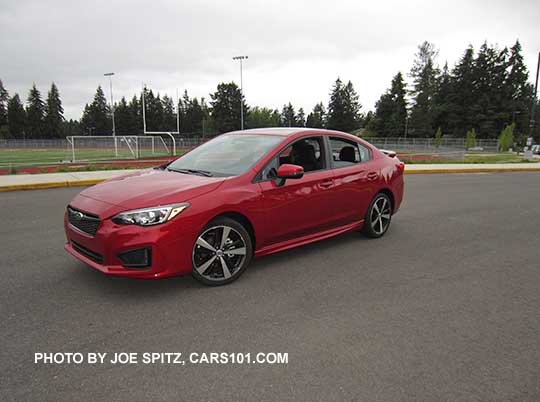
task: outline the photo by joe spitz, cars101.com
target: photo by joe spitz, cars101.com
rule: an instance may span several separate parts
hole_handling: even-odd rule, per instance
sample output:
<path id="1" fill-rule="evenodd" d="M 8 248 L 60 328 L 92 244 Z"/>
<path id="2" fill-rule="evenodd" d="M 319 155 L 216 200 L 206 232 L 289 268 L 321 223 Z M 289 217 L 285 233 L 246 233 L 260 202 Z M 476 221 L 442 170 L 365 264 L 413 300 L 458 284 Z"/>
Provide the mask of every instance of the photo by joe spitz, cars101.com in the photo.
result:
<path id="1" fill-rule="evenodd" d="M 380 150 L 356 136 L 336 131 L 292 128 L 271 128 L 239 131 L 220 135 L 165 165 L 115 178 L 83 190 L 69 203 L 65 216 L 66 250 L 80 260 L 103 273 L 140 278 L 159 278 L 192 273 L 197 280 L 208 285 L 222 285 L 235 280 L 244 272 L 254 256 L 261 256 L 316 241 L 353 230 L 362 230 L 367 237 L 376 238 L 383 236 L 388 229 L 393 215 L 398 211 L 403 198 L 404 184 L 403 177 L 404 165 L 393 152 Z"/>

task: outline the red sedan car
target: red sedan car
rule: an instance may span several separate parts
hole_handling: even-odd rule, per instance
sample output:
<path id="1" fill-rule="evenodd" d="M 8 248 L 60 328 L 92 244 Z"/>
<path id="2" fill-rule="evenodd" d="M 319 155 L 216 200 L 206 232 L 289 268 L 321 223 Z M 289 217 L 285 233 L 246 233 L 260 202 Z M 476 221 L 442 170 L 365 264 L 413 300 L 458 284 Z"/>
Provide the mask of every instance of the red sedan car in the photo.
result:
<path id="1" fill-rule="evenodd" d="M 375 238 L 383 236 L 401 203 L 404 189 L 403 176 L 404 165 L 394 153 L 381 151 L 357 137 L 340 132 L 316 129 L 282 128 L 268 128 L 227 133 L 213 139 L 166 165 L 112 179 L 84 190 L 71 201 L 65 214 L 66 250 L 80 260 L 104 273 L 142 278 L 155 278 L 192 273 L 196 279 L 207 285 L 221 285 L 235 280 L 243 273 L 254 256 L 261 256 L 323 239 L 349 231 L 362 229 L 367 236 Z"/>

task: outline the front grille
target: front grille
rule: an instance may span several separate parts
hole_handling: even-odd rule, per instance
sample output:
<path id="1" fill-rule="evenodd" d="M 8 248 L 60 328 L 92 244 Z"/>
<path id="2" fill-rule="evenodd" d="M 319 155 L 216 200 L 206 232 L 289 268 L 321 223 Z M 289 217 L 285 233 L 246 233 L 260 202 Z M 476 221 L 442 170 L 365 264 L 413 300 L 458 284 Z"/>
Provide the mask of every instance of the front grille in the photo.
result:
<path id="1" fill-rule="evenodd" d="M 100 222 L 100 220 L 98 216 L 81 211 L 68 206 L 67 210 L 68 212 L 68 220 L 71 225 L 75 227 L 84 232 L 93 236 L 96 232 Z"/>
<path id="2" fill-rule="evenodd" d="M 103 263 L 104 259 L 102 255 L 87 248 L 73 241 L 72 242 L 72 247 L 79 253 L 98 263 Z"/>

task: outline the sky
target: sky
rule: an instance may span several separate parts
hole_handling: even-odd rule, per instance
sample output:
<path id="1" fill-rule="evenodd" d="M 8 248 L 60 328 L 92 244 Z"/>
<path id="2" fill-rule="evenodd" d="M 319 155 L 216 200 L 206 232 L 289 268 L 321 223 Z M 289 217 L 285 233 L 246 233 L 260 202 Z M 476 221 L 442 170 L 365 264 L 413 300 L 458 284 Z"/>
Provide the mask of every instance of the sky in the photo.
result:
<path id="1" fill-rule="evenodd" d="M 400 71 L 408 76 L 418 45 L 427 39 L 439 49 L 438 62 L 441 66 L 447 61 L 451 68 L 471 43 L 476 50 L 484 41 L 502 47 L 511 47 L 519 38 L 532 82 L 540 49 L 540 1 L 401 1 L 293 0 L 287 1 L 235 0 L 154 0 L 150 1 L 0 0 L 0 78 L 11 96 L 16 92 L 25 100 L 34 81 L 44 98 L 53 80 L 59 88 L 67 118 L 79 119 L 85 103 L 90 102 L 98 85 L 102 85 L 109 100 L 109 80 L 103 73 L 114 72 L 113 89 L 115 100 L 123 96 L 130 98 L 141 90 L 142 81 L 155 91 L 172 96 L 187 89 L 190 96 L 204 97 L 207 101 L 219 82 L 240 82 L 239 62 L 231 60 L 233 56 L 247 55 L 243 70 L 244 93 L 248 104 L 281 109 L 288 102 L 309 112 L 317 102 L 328 103 L 330 89 L 337 77 L 353 83 L 358 93 L 363 112 L 374 109 L 375 102 L 388 87 L 393 76 Z"/>

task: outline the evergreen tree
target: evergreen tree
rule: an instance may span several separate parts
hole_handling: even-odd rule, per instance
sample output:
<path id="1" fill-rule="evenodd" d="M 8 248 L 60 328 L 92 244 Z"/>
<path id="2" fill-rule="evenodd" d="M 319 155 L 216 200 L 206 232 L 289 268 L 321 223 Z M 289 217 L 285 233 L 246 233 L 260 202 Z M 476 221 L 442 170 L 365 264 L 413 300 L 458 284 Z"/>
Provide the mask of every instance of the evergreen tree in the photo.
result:
<path id="1" fill-rule="evenodd" d="M 7 107 L 7 118 L 10 138 L 19 138 L 17 139 L 25 138 L 26 118 L 26 113 L 23 105 L 18 94 L 15 94 L 9 101 Z"/>
<path id="2" fill-rule="evenodd" d="M 433 135 L 434 115 L 433 100 L 436 90 L 437 77 L 439 73 L 435 60 L 438 53 L 433 44 L 425 41 L 418 48 L 418 52 L 415 56 L 415 60 L 410 74 L 413 79 L 413 88 L 412 93 L 414 101 L 411 111 L 411 117 L 410 126 L 412 135 L 419 137 L 427 137 Z"/>
<path id="3" fill-rule="evenodd" d="M 44 134 L 44 126 L 45 106 L 40 93 L 35 84 L 34 83 L 28 95 L 26 112 L 27 120 L 27 136 L 30 138 L 43 138 Z"/>
<path id="4" fill-rule="evenodd" d="M 451 93 L 452 89 L 451 76 L 448 67 L 448 63 L 445 63 L 441 75 L 437 78 L 436 89 L 433 99 L 433 110 L 434 114 L 433 119 L 434 127 L 438 127 L 437 132 L 446 133 L 450 132 L 449 116 L 452 108 L 450 98 L 451 100 Z"/>
<path id="5" fill-rule="evenodd" d="M 115 123 L 116 135 L 133 135 L 130 129 L 132 124 L 132 118 L 130 109 L 124 96 L 119 101 L 115 106 Z"/>
<path id="6" fill-rule="evenodd" d="M 324 128 L 325 126 L 326 112 L 323 103 L 319 102 L 314 106 L 313 110 L 307 117 L 306 126 L 312 128 Z"/>
<path id="7" fill-rule="evenodd" d="M 234 82 L 229 83 L 220 83 L 217 88 L 216 92 L 210 95 L 212 100 L 211 102 L 212 108 L 212 118 L 215 130 L 219 133 L 236 130 L 240 130 L 241 110 L 241 104 L 243 101 L 243 110 L 245 115 L 249 115 L 249 109 L 239 88 Z"/>
<path id="8" fill-rule="evenodd" d="M 506 81 L 506 63 L 505 59 L 506 51 L 499 52 L 496 48 L 491 47 L 484 43 L 481 47 L 473 66 L 474 85 L 473 92 L 475 101 L 472 107 L 472 112 L 475 117 L 475 124 L 473 125 L 481 138 L 497 138 L 498 134 L 510 118 L 505 100 L 504 82 Z"/>
<path id="9" fill-rule="evenodd" d="M 521 53 L 521 43 L 517 40 L 510 50 L 510 53 L 507 65 L 509 70 L 507 76 L 506 87 L 508 99 L 508 112 L 512 115 L 512 119 L 516 125 L 516 131 L 519 133 L 524 133 L 529 131 L 529 120 L 530 106 L 533 100 L 533 94 L 534 90 L 532 85 L 528 81 L 528 72 Z"/>
<path id="10" fill-rule="evenodd" d="M 142 108 L 142 104 L 136 95 L 134 95 L 131 100 L 128 106 L 129 114 L 130 118 L 129 119 L 129 125 L 127 131 L 132 135 L 142 135 L 143 133 Z"/>
<path id="11" fill-rule="evenodd" d="M 64 120 L 62 124 L 62 131 L 66 136 L 70 136 L 83 135 L 83 133 L 80 122 L 77 120 L 69 119 L 71 120 Z"/>
<path id="12" fill-rule="evenodd" d="M 50 90 L 48 94 L 45 106 L 45 115 L 44 119 L 45 125 L 45 131 L 44 135 L 48 138 L 60 138 L 64 136 L 62 130 L 62 124 L 64 120 L 63 111 L 64 113 L 58 89 L 54 82 L 53 82 Z"/>
<path id="13" fill-rule="evenodd" d="M 176 131 L 177 127 L 176 115 L 176 111 L 173 99 L 164 94 L 162 101 L 163 107 L 163 131 Z"/>
<path id="14" fill-rule="evenodd" d="M 306 120 L 305 113 L 303 109 L 304 108 L 299 108 L 296 120 L 296 123 L 298 127 L 306 127 Z"/>
<path id="15" fill-rule="evenodd" d="M 407 105 L 405 97 L 406 92 L 405 85 L 401 72 L 398 72 L 392 80 L 391 87 L 379 100 L 376 104 L 376 110 L 374 115 L 367 126 L 369 130 L 374 132 L 379 136 L 399 137 L 404 135 L 407 113 Z"/>
<path id="16" fill-rule="evenodd" d="M 283 106 L 281 114 L 281 125 L 285 127 L 295 127 L 297 124 L 297 119 L 295 110 L 292 104 L 289 101 L 289 103 Z"/>
<path id="17" fill-rule="evenodd" d="M 475 119 L 472 110 L 476 101 L 474 92 L 475 82 L 473 70 L 474 64 L 474 50 L 470 44 L 452 71 L 450 79 L 450 87 L 448 103 L 448 112 L 447 123 L 449 131 L 454 135 L 460 137 L 464 137 L 466 132 L 475 125 Z"/>
<path id="18" fill-rule="evenodd" d="M 100 85 L 98 87 L 92 103 L 90 105 L 86 104 L 81 121 L 82 129 L 89 134 L 94 135 L 111 135 L 112 131 L 112 121 L 110 118 L 110 109 L 108 105 L 103 91 Z"/>
<path id="19" fill-rule="evenodd" d="M 346 132 L 350 132 L 358 128 L 361 119 L 360 112 L 361 105 L 358 100 L 358 96 L 350 80 L 345 86 L 339 77 L 335 82 L 330 95 L 330 101 L 328 106 L 327 127 L 330 129 L 338 130 Z"/>

